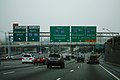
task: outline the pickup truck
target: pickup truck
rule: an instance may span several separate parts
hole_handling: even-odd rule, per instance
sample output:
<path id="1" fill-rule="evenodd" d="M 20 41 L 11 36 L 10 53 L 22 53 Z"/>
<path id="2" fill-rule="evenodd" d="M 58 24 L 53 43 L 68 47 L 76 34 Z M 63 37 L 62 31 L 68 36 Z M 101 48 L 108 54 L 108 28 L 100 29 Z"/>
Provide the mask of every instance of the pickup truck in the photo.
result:
<path id="1" fill-rule="evenodd" d="M 87 64 L 99 64 L 99 56 L 101 55 L 97 54 L 94 54 L 90 55 L 90 56 L 87 61 Z"/>

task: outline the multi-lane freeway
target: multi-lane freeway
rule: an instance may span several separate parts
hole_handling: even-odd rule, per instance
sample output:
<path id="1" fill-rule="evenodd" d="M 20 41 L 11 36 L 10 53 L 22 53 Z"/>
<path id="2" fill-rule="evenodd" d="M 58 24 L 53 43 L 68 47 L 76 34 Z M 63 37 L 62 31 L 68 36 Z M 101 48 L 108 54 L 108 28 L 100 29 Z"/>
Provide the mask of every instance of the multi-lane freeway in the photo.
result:
<path id="1" fill-rule="evenodd" d="M 54 67 L 49 69 L 45 66 L 47 65 L 35 65 L 35 66 L 32 64 L 22 64 L 21 61 L 17 60 L 19 61 L 9 61 L 3 62 L 0 66 L 1 70 L 0 68 L 0 80 L 120 80 L 120 76 L 119 72 L 113 70 L 113 69 L 106 67 L 106 65 L 102 64 L 86 64 L 86 62 L 84 63 L 78 63 L 73 59 L 69 61 L 66 61 L 65 64 L 65 68 L 62 69 L 58 67 Z M 8 62 L 10 64 L 5 64 Z"/>

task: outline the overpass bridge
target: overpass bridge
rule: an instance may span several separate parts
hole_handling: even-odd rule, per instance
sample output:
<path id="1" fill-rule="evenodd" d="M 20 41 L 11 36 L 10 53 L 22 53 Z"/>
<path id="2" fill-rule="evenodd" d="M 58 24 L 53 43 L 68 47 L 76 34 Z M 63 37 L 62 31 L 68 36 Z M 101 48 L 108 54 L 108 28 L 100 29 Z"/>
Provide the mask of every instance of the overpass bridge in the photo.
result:
<path id="1" fill-rule="evenodd" d="M 7 43 L 9 44 L 5 45 L 1 45 L 0 48 L 5 51 L 4 52 L 6 55 L 7 53 L 10 54 L 12 47 L 13 49 L 16 48 L 27 48 L 28 47 L 29 48 L 34 47 L 32 48 L 37 48 L 39 52 L 42 46 L 43 47 L 57 47 L 55 46 L 60 47 L 64 47 L 62 46 L 67 47 L 82 46 L 95 46 L 96 44 L 100 44 L 101 45 L 105 43 L 107 39 L 108 40 L 110 38 L 115 37 L 113 36 L 117 36 L 120 34 L 117 32 L 98 32 L 96 33 L 97 41 L 95 42 L 50 42 L 50 32 L 40 32 L 40 41 L 38 42 L 13 42 L 13 32 L 8 32 L 8 38 Z M 44 43 L 45 38 L 46 40 Z"/>
<path id="2" fill-rule="evenodd" d="M 9 46 L 7 47 L 12 46 L 29 46 L 34 45 L 32 46 L 37 45 L 47 46 L 50 45 L 48 46 L 55 45 L 61 45 L 65 46 L 78 45 L 78 46 L 81 45 L 92 45 L 99 44 L 103 44 L 110 38 L 115 37 L 113 36 L 117 36 L 120 34 L 117 32 L 97 32 L 96 35 L 96 40 L 97 38 L 96 42 L 50 42 L 50 32 L 40 32 L 40 41 L 38 42 L 13 42 L 13 32 L 8 32 L 8 36 L 7 43 L 9 43 L 5 45 L 1 45 L 0 47 L 5 47 Z M 47 41 L 44 41 L 45 40 Z"/>
<path id="3" fill-rule="evenodd" d="M 97 36 L 95 37 L 110 37 L 115 36 L 120 34 L 117 32 L 96 32 Z M 40 32 L 40 37 L 50 37 L 50 32 Z M 13 37 L 13 32 L 8 32 L 8 35 L 10 38 Z M 70 33 L 71 33 L 71 32 L 70 31 Z"/>

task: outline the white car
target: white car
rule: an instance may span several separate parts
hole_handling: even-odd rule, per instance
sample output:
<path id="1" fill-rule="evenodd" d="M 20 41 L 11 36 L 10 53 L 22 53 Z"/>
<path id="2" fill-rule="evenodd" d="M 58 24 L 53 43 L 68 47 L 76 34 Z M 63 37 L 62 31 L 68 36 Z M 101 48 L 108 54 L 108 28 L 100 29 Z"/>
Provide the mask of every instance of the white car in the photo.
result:
<path id="1" fill-rule="evenodd" d="M 22 64 L 27 63 L 33 63 L 34 57 L 32 54 L 23 54 L 22 57 Z"/>

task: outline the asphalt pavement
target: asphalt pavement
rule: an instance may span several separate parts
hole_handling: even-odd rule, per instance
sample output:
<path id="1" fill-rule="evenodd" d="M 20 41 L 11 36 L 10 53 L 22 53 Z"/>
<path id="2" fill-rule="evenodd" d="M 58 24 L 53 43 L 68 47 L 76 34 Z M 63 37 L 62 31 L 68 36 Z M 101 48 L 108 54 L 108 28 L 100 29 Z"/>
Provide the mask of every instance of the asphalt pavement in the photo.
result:
<path id="1" fill-rule="evenodd" d="M 65 68 L 61 69 L 60 67 L 56 67 L 56 66 L 52 68 L 48 69 L 47 69 L 46 65 L 38 65 L 34 66 L 31 64 L 25 64 L 17 63 L 20 61 L 16 61 L 17 66 L 21 66 L 21 65 L 23 66 L 28 65 L 25 67 L 19 68 L 21 67 L 10 69 L 9 67 L 5 70 L 1 70 L 0 73 L 0 80 L 120 80 L 120 75 L 115 71 L 110 68 L 106 67 L 105 64 L 90 64 L 82 63 L 78 63 L 73 59 L 70 61 L 66 61 L 65 66 Z M 15 66 L 15 62 L 10 66 L 12 66 L 16 67 Z"/>

